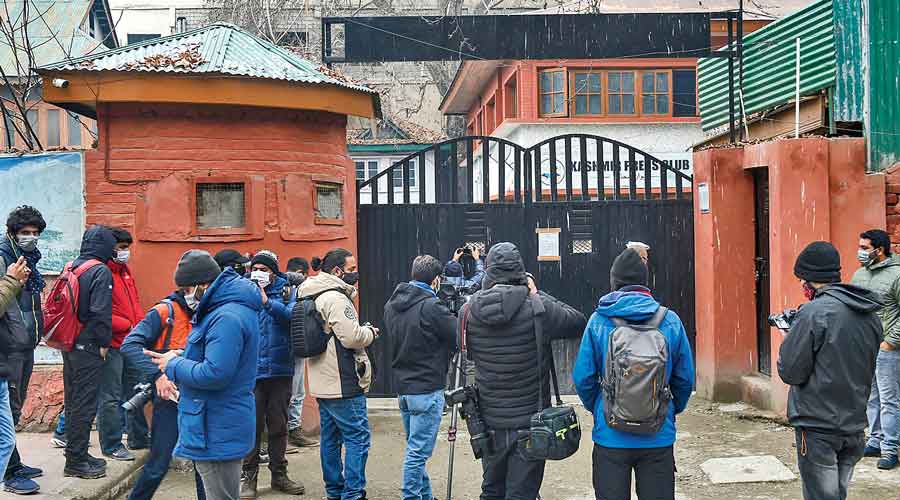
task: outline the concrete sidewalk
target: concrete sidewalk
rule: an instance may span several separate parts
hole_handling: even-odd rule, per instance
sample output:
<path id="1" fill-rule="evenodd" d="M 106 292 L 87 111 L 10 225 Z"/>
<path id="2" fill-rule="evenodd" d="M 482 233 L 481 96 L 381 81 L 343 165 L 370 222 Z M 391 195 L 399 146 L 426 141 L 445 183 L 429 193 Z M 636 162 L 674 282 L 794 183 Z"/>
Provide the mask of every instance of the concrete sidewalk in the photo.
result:
<path id="1" fill-rule="evenodd" d="M 120 462 L 107 459 L 107 476 L 101 479 L 91 480 L 64 477 L 63 472 L 65 461 L 62 449 L 54 448 L 50 443 L 51 433 L 19 433 L 17 437 L 17 445 L 25 464 L 44 469 L 44 475 L 36 480 L 42 488 L 38 494 L 23 497 L 36 500 L 110 500 L 129 490 L 146 457 L 146 451 L 136 451 L 137 460 L 130 462 Z M 89 451 L 94 457 L 102 457 L 99 446 L 97 433 L 93 432 L 91 439 L 92 446 Z M 2 498 L 20 498 L 10 493 L 2 493 Z"/>

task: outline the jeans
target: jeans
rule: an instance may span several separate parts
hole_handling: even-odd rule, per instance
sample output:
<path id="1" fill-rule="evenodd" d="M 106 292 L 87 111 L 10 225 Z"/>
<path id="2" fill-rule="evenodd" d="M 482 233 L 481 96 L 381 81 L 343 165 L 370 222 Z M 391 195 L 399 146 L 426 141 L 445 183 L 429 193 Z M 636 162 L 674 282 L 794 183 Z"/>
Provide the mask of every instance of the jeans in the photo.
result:
<path id="1" fill-rule="evenodd" d="M 97 409 L 97 430 L 100 434 L 100 448 L 106 456 L 123 447 L 122 440 L 122 401 L 128 401 L 134 394 L 133 388 L 138 379 L 135 373 L 135 368 L 125 361 L 125 356 L 117 349 L 110 349 L 106 356 L 106 361 L 103 365 L 103 375 L 100 384 L 99 405 Z M 142 410 L 127 416 L 130 426 L 128 430 L 128 442 L 136 448 L 145 448 L 147 444 L 147 423 Z"/>
<path id="2" fill-rule="evenodd" d="M 153 404 L 152 430 L 149 456 L 127 500 L 148 500 L 152 498 L 168 471 L 172 458 L 172 454 L 178 440 L 179 433 L 177 420 L 178 414 L 177 404 L 170 401 L 155 398 Z M 198 500 L 206 500 L 202 481 L 199 474 L 195 474 Z"/>
<path id="3" fill-rule="evenodd" d="M 298 357 L 295 361 L 295 368 L 292 386 L 292 396 L 290 402 L 289 413 L 288 430 L 292 431 L 301 427 L 302 421 L 302 414 L 303 404 L 305 397 L 305 359 Z"/>
<path id="4" fill-rule="evenodd" d="M 419 395 L 399 395 L 399 404 L 407 440 L 407 447 L 404 461 L 402 486 L 401 491 L 403 500 L 432 500 L 433 496 L 430 481 L 426 471 L 425 464 L 432 455 L 436 442 L 442 417 L 442 413 L 445 401 L 443 391 L 440 390 L 432 393 Z"/>
<path id="5" fill-rule="evenodd" d="M 540 490 L 544 473 L 545 462 L 528 460 L 522 454 L 518 447 L 519 430 L 510 429 L 499 429 L 494 431 L 493 440 L 493 454 L 484 456 L 482 460 L 483 475 L 481 500 L 535 500 Z"/>
<path id="6" fill-rule="evenodd" d="M 845 500 L 855 466 L 863 456 L 865 444 L 865 436 L 863 432 L 849 435 L 826 434 L 798 428 L 795 432 L 798 466 L 803 486 L 803 496 L 805 500 Z"/>
<path id="7" fill-rule="evenodd" d="M 655 500 L 675 500 L 675 467 L 673 447 L 639 449 L 625 448 L 607 448 L 594 444 L 592 459 L 593 463 L 592 472 L 596 500 L 630 500 L 632 473 L 634 473 L 638 498 L 647 498 Z"/>
<path id="8" fill-rule="evenodd" d="M 868 445 L 880 448 L 883 456 L 889 455 L 898 456 L 898 440 L 900 432 L 898 425 L 900 421 L 900 351 L 891 351 L 879 350 L 876 363 L 876 368 L 867 410 L 870 433 Z"/>
<path id="9" fill-rule="evenodd" d="M 18 425 L 21 415 L 22 409 L 27 398 L 27 392 L 34 365 L 34 350 L 12 353 L 8 357 L 10 375 L 7 380 L 9 391 L 9 402 L 14 424 Z M 17 447 L 13 451 L 5 471 L 4 479 L 9 481 L 23 466 Z"/>
<path id="10" fill-rule="evenodd" d="M 8 385 L 6 380 L 0 378 L 0 470 L 5 470 L 16 445 L 15 438 L 15 428 L 10 401 Z M 3 481 L 0 481 L 1 486 Z"/>
<path id="11" fill-rule="evenodd" d="M 365 395 L 342 399 L 318 399 L 321 432 L 320 441 L 320 455 L 326 492 L 329 498 L 340 498 L 344 500 L 357 500 L 365 497 L 366 476 L 365 471 L 371 440 L 367 411 L 367 405 Z M 341 462 L 342 447 L 346 447 L 344 463 Z"/>
<path id="12" fill-rule="evenodd" d="M 256 473 L 259 469 L 259 455 L 263 431 L 267 429 L 269 461 L 269 468 L 273 474 L 286 473 L 288 462 L 285 455 L 288 437 L 288 409 L 290 402 L 292 386 L 292 377 L 276 377 L 257 380 L 254 392 L 256 407 L 256 437 L 254 449 L 244 458 L 243 471 L 249 473 Z"/>
<path id="13" fill-rule="evenodd" d="M 195 461 L 194 466 L 202 481 L 206 497 L 215 500 L 239 500 L 240 492 L 241 460 L 234 460 L 232 461 Z"/>
<path id="14" fill-rule="evenodd" d="M 66 433 L 67 446 L 65 452 L 67 465 L 75 465 L 86 462 L 88 458 L 88 448 L 92 422 L 96 416 L 97 400 L 103 369 L 104 362 L 94 346 L 90 351 L 75 349 L 70 352 L 62 352 L 64 364 L 63 368 L 64 376 L 65 410 L 67 414 Z"/>

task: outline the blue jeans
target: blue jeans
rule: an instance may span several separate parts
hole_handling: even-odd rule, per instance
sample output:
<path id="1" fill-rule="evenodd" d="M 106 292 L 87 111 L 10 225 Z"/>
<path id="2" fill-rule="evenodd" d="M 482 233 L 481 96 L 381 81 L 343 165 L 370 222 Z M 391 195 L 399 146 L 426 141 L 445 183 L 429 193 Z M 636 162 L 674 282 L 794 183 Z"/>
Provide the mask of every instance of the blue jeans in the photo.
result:
<path id="1" fill-rule="evenodd" d="M 401 491 L 403 500 L 433 500 L 431 484 L 425 468 L 426 463 L 433 453 L 441 421 L 444 404 L 444 392 L 440 390 L 435 392 L 421 395 L 399 395 L 399 402 L 404 428 L 407 438 L 407 446 L 403 468 L 403 478 Z"/>
<path id="2" fill-rule="evenodd" d="M 292 385 L 292 396 L 289 408 L 289 413 L 288 430 L 292 431 L 301 427 L 302 421 L 302 410 L 305 397 L 305 359 L 301 358 L 297 358 L 295 362 L 295 368 Z"/>
<path id="3" fill-rule="evenodd" d="M 178 424 L 178 411 L 177 404 L 166 400 L 154 399 L 150 450 L 149 456 L 127 500 L 148 500 L 152 498 L 167 473 L 179 435 Z M 206 500 L 202 480 L 199 475 L 195 473 L 198 500 Z"/>
<path id="4" fill-rule="evenodd" d="M 365 471 L 371 440 L 371 436 L 368 422 L 366 398 L 363 394 L 357 397 L 342 399 L 318 399 L 321 431 L 320 442 L 320 455 L 327 497 L 345 500 L 357 500 L 365 497 L 366 476 Z M 344 462 L 341 462 L 342 447 L 346 447 Z"/>
<path id="5" fill-rule="evenodd" d="M 898 432 L 898 418 L 900 418 L 900 351 L 891 351 L 879 350 L 876 363 L 875 375 L 868 404 L 867 412 L 870 432 L 870 436 L 867 445 L 874 447 L 880 447 L 882 456 L 890 455 L 897 456 L 898 452 Z"/>
<path id="6" fill-rule="evenodd" d="M 16 445 L 15 436 L 15 427 L 10 402 L 8 384 L 3 378 L 0 382 L 0 471 L 5 471 Z M 0 481 L 1 486 L 3 481 Z"/>
<path id="7" fill-rule="evenodd" d="M 121 402 L 130 399 L 134 394 L 133 388 L 138 379 L 135 368 L 126 362 L 124 357 L 119 350 L 110 348 L 103 366 L 102 377 L 98 399 L 97 426 L 100 438 L 101 449 L 104 454 L 108 455 L 122 447 L 123 424 Z M 128 416 L 129 426 L 128 435 L 131 447 L 147 447 L 147 424 L 142 411 L 138 411 Z"/>

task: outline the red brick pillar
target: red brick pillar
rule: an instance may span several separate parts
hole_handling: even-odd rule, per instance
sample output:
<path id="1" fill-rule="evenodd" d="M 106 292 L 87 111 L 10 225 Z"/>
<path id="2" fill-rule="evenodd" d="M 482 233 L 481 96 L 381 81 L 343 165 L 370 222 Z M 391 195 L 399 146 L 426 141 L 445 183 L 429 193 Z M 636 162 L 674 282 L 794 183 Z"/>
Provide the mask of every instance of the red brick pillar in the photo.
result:
<path id="1" fill-rule="evenodd" d="M 894 252 L 900 252 L 900 163 L 897 163 L 885 171 L 886 177 L 886 198 L 885 202 L 887 231 L 890 235 Z"/>

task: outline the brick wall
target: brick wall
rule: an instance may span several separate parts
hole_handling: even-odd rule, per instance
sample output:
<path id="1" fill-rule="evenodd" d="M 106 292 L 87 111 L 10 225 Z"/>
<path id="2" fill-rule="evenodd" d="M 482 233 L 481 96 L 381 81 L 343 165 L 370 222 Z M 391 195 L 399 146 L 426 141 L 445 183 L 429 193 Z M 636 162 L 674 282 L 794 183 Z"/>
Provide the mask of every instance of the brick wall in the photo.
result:
<path id="1" fill-rule="evenodd" d="M 885 171 L 886 177 L 886 209 L 887 231 L 890 235 L 894 252 L 900 252 L 900 163 L 898 163 Z"/>

